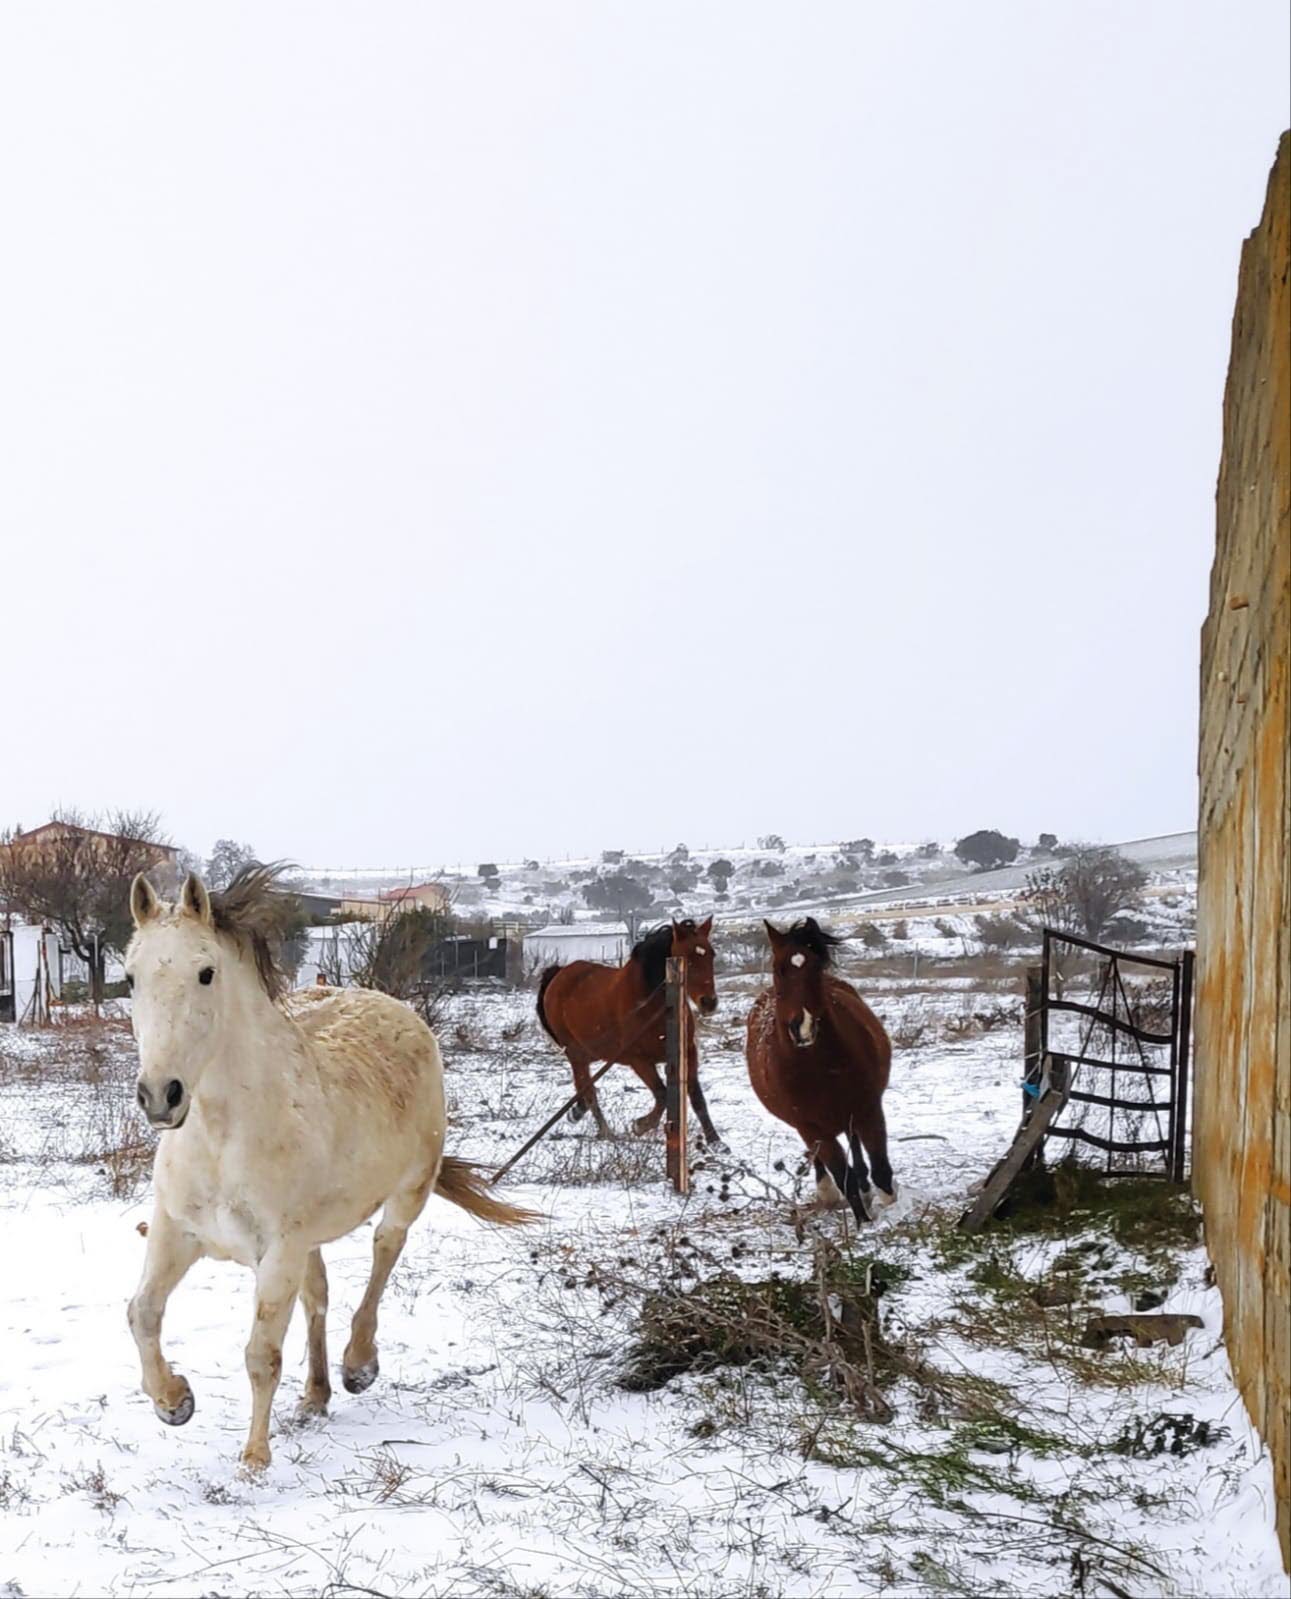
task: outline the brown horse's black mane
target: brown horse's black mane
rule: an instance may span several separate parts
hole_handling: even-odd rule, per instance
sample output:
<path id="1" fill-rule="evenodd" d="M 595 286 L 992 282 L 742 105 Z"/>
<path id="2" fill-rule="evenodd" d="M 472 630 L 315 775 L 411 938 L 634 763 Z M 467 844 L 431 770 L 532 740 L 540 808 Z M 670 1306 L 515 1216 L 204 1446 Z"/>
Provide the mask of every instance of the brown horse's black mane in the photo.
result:
<path id="1" fill-rule="evenodd" d="M 665 923 L 647 933 L 632 949 L 631 959 L 641 964 L 647 992 L 652 992 L 666 981 L 666 963 L 671 953 L 674 929 L 672 924 Z M 684 935 L 693 934 L 696 928 L 692 920 L 676 923 L 676 930 Z"/>
<path id="2" fill-rule="evenodd" d="M 826 967 L 833 964 L 833 949 L 844 942 L 840 937 L 826 932 L 821 928 L 814 918 L 808 917 L 793 924 L 783 935 L 786 941 L 815 955 Z"/>
<path id="3" fill-rule="evenodd" d="M 254 862 L 241 867 L 226 888 L 210 893 L 212 920 L 217 931 L 228 934 L 251 952 L 260 981 L 271 999 L 278 999 L 289 985 L 278 963 L 277 955 L 283 940 L 289 933 L 297 911 L 295 900 L 279 886 L 280 877 L 290 868 L 287 862 L 265 864 Z"/>

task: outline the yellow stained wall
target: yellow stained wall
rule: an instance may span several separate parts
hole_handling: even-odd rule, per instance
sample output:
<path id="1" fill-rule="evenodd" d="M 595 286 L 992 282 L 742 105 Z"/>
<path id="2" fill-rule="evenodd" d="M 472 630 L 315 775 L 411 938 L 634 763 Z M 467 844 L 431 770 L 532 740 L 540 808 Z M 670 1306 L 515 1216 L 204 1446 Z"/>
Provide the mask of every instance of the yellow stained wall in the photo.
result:
<path id="1" fill-rule="evenodd" d="M 1291 615 L 1291 137 L 1281 138 L 1259 227 L 1243 244 L 1223 418 L 1223 447 L 1217 494 L 1217 533 L 1209 612 L 1202 631 L 1194 1182 L 1205 1212 L 1206 1241 L 1225 1301 L 1226 1337 L 1236 1378 L 1252 1420 L 1269 1445 L 1274 1464 L 1279 1534 L 1284 1560 L 1291 1569 L 1291 1018 L 1291 748 L 1288 664 Z"/>

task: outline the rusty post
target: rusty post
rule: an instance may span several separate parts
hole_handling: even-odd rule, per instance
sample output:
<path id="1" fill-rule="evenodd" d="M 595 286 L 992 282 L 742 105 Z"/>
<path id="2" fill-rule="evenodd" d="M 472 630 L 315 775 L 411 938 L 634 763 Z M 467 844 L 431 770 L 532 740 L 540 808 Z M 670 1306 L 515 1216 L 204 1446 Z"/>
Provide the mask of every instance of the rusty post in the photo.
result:
<path id="1" fill-rule="evenodd" d="M 687 1083 L 691 1020 L 686 988 L 686 962 L 684 958 L 668 957 L 666 969 L 665 1001 L 666 1087 L 666 1122 L 667 1174 L 677 1192 L 684 1194 L 690 1190 L 687 1154 Z"/>

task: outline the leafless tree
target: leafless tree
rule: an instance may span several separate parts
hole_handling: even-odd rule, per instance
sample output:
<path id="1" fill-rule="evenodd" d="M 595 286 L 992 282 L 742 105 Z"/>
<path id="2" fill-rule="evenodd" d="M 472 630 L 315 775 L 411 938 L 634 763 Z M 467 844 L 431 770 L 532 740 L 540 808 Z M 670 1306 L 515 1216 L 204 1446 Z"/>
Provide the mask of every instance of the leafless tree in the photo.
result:
<path id="1" fill-rule="evenodd" d="M 167 840 L 156 813 L 120 810 L 91 815 L 72 809 L 56 810 L 49 832 L 27 835 L 11 829 L 0 834 L 0 901 L 10 910 L 30 920 L 45 921 L 57 928 L 66 944 L 89 968 L 92 999 L 96 1004 L 102 1000 L 104 967 L 108 950 L 122 953 L 130 937 L 129 892 L 134 875 L 144 871 L 156 878 L 165 875 Z"/>
<path id="2" fill-rule="evenodd" d="M 202 874 L 208 888 L 215 891 L 225 888 L 243 867 L 258 861 L 259 857 L 252 846 L 222 837 L 215 842 Z"/>
<path id="3" fill-rule="evenodd" d="M 411 1003 L 432 1027 L 453 982 L 434 976 L 429 970 L 432 947 L 450 931 L 453 922 L 446 914 L 423 908 L 389 914 L 382 920 L 348 924 L 345 930 L 349 976 L 353 985 L 377 990 Z"/>
<path id="4" fill-rule="evenodd" d="M 1110 846 L 1072 844 L 1061 867 L 1046 867 L 1029 873 L 1022 899 L 1028 920 L 1097 941 L 1105 937 L 1117 915 L 1140 907 L 1147 874 L 1135 863 Z"/>

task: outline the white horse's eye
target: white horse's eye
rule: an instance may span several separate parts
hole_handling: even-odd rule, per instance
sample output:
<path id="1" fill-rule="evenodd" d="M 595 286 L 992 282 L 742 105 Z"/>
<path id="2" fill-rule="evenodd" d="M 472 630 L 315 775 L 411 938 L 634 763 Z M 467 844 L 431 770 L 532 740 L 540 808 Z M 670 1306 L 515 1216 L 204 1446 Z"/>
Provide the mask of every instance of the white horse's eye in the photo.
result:
<path id="1" fill-rule="evenodd" d="M 132 974 L 127 973 L 125 976 L 125 981 L 128 989 L 133 990 L 134 984 L 134 978 Z"/>
<path id="2" fill-rule="evenodd" d="M 214 968 L 208 966 L 200 971 L 198 975 L 200 983 L 205 986 L 209 986 L 213 980 L 215 973 Z"/>

